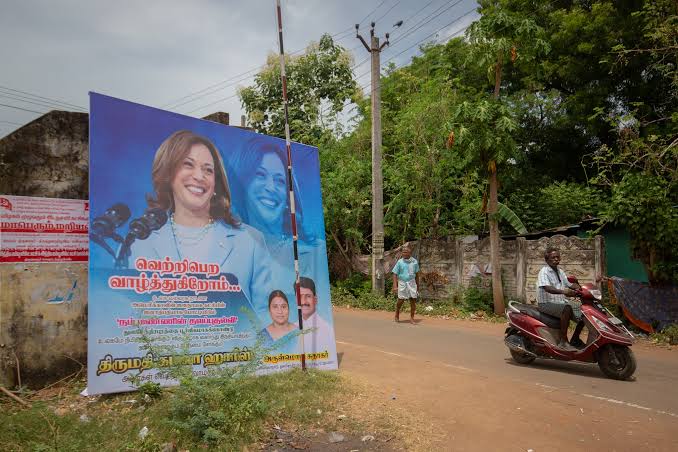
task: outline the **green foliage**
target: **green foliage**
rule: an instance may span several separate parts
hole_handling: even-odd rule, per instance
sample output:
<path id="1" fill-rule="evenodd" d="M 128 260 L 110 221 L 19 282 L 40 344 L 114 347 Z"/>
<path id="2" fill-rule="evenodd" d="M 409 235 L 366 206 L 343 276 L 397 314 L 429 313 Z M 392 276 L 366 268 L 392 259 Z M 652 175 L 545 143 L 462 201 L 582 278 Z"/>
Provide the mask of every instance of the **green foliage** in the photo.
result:
<path id="1" fill-rule="evenodd" d="M 509 223 L 514 230 L 520 234 L 526 234 L 527 230 L 522 222 L 518 216 L 509 208 L 504 204 L 499 202 L 498 205 L 497 215 L 503 220 Z"/>
<path id="2" fill-rule="evenodd" d="M 674 281 L 676 255 L 664 251 L 675 247 L 672 240 L 659 242 L 674 232 L 675 181 L 678 128 L 678 45 L 678 5 L 672 0 L 613 2 L 606 0 L 555 2 L 528 0 L 482 0 L 480 6 L 481 19 L 471 26 L 466 39 L 456 38 L 444 44 L 426 44 L 406 67 L 387 66 L 382 77 L 382 103 L 385 245 L 387 249 L 405 240 L 484 232 L 486 226 L 483 199 L 487 194 L 487 172 L 497 168 L 499 200 L 514 212 L 530 232 L 575 222 L 590 216 L 604 216 L 607 221 L 631 228 L 638 256 L 645 256 L 654 281 Z M 293 139 L 319 145 L 328 247 L 333 278 L 346 277 L 352 273 L 351 257 L 371 251 L 371 120 L 369 96 L 353 96 L 355 86 L 338 46 L 323 39 L 304 59 L 289 59 L 293 117 Z M 252 88 L 242 98 L 252 116 L 261 115 L 256 129 L 281 135 L 277 62 L 273 58 Z M 319 118 L 319 98 L 333 108 L 352 98 L 356 103 L 356 116 L 351 119 L 349 133 Z M 311 68 L 337 68 L 322 97 L 313 85 L 324 83 Z M 498 74 L 501 88 L 498 100 L 490 98 Z M 631 210 L 635 218 L 648 218 L 647 226 L 629 218 Z M 642 198 L 658 195 L 658 199 L 645 203 Z M 633 179 L 629 172 L 638 173 L 640 179 Z"/>
<path id="3" fill-rule="evenodd" d="M 79 451 L 108 450 L 154 452 L 164 450 L 163 445 L 173 441 L 179 450 L 241 450 L 252 442 L 268 439 L 268 434 L 263 427 L 270 422 L 287 422 L 303 424 L 315 424 L 321 417 L 317 409 L 328 410 L 341 388 L 341 378 L 335 373 L 329 372 L 293 370 L 264 376 L 242 375 L 236 378 L 223 373 L 210 378 L 193 378 L 183 381 L 179 387 L 165 389 L 152 404 L 140 403 L 130 407 L 128 394 L 109 395 L 58 414 L 44 402 L 37 402 L 29 409 L 11 408 L 0 413 L 0 435 L 3 451 Z M 142 440 L 138 435 L 143 426 L 148 428 L 148 435 Z M 87 420 L 83 421 L 80 416 L 83 411 L 87 413 Z"/>
<path id="4" fill-rule="evenodd" d="M 160 384 L 154 382 L 148 381 L 139 385 L 137 388 L 142 399 L 147 395 L 153 398 L 159 398 L 162 394 L 163 389 Z"/>
<path id="5" fill-rule="evenodd" d="M 365 293 L 369 293 L 371 290 L 371 280 L 368 276 L 356 272 L 351 274 L 348 278 L 336 281 L 333 290 L 337 290 L 339 294 L 345 292 L 353 296 L 358 296 Z"/>
<path id="6" fill-rule="evenodd" d="M 659 332 L 653 333 L 652 338 L 654 341 L 671 345 L 678 345 L 678 324 L 673 324 L 666 327 Z"/>
<path id="7" fill-rule="evenodd" d="M 289 118 L 291 135 L 294 140 L 309 144 L 316 144 L 336 132 L 341 132 L 341 126 L 336 120 L 338 113 L 342 111 L 346 101 L 352 99 L 357 91 L 351 68 L 352 61 L 349 53 L 335 43 L 329 34 L 324 34 L 318 43 L 312 43 L 304 54 L 296 57 L 286 56 L 286 69 Z M 280 76 L 279 56 L 270 54 L 264 70 L 255 76 L 254 86 L 243 88 L 239 93 L 242 104 L 249 117 L 249 123 L 259 132 L 284 137 L 284 117 L 282 95 L 282 84 Z M 335 130 L 327 130 L 326 123 L 334 125 Z"/>
<path id="8" fill-rule="evenodd" d="M 374 295 L 369 290 L 359 292 L 355 294 L 344 288 L 338 287 L 332 287 L 332 305 L 350 307 L 369 310 L 375 310 L 394 311 L 396 302 L 394 294 L 389 297 Z"/>
<path id="9" fill-rule="evenodd" d="M 463 309 L 467 312 L 474 312 L 483 311 L 488 314 L 493 314 L 493 300 L 491 291 L 481 288 L 472 286 L 467 288 L 463 297 Z"/>
<path id="10" fill-rule="evenodd" d="M 586 218 L 598 217 L 602 212 L 607 198 L 599 189 L 572 182 L 555 182 L 535 191 L 527 189 L 515 191 L 509 195 L 506 201 L 507 205 L 512 206 L 516 213 L 524 222 L 529 231 L 537 231 L 570 224 L 575 224 Z"/>
<path id="11" fill-rule="evenodd" d="M 492 293 L 485 288 L 473 286 L 466 289 L 459 287 L 454 288 L 449 299 L 441 300 L 418 300 L 417 305 L 417 315 L 444 316 L 459 318 L 465 318 L 472 314 L 484 313 L 490 321 L 501 317 L 493 317 L 493 306 Z M 336 285 L 332 287 L 332 305 L 368 310 L 395 311 L 396 305 L 396 297 L 392 294 L 386 297 L 372 295 L 369 285 L 362 287 L 353 285 L 355 280 L 338 281 Z M 409 310 L 409 304 L 403 308 Z M 427 310 L 428 305 L 433 309 Z M 353 291 L 348 287 L 355 287 Z"/>
<path id="12" fill-rule="evenodd" d="M 258 428 L 263 422 L 270 410 L 269 400 L 256 392 L 260 387 L 255 378 L 234 378 L 232 374 L 227 373 L 212 378 L 184 380 L 169 403 L 170 425 L 178 430 L 190 432 L 195 439 L 209 444 L 234 447 L 251 442 L 259 432 Z"/>
<path id="13" fill-rule="evenodd" d="M 494 161 L 501 164 L 512 158 L 516 150 L 516 144 L 513 138 L 513 133 L 518 127 L 514 111 L 505 103 L 482 95 L 474 101 L 464 101 L 458 104 L 452 113 L 450 127 L 454 131 L 456 139 L 455 146 L 459 148 L 461 152 L 469 157 L 468 162 L 486 174 L 492 172 L 488 162 Z"/>

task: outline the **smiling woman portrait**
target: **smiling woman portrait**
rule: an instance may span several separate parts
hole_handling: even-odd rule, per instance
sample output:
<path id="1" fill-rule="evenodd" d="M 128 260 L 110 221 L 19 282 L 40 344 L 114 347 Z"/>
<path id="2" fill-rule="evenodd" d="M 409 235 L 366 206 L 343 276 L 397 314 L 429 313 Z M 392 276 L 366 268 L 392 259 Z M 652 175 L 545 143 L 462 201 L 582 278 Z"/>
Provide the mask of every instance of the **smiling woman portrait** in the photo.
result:
<path id="1" fill-rule="evenodd" d="M 260 332 L 265 345 L 269 345 L 298 328 L 295 325 L 289 322 L 289 304 L 287 296 L 280 290 L 273 290 L 268 298 L 268 308 L 272 322 Z"/>
<path id="2" fill-rule="evenodd" d="M 182 130 L 174 133 L 162 142 L 156 152 L 151 173 L 154 193 L 147 196 L 148 207 L 166 209 L 169 218 L 167 223 L 144 240 L 138 240 L 132 245 L 130 263 L 133 267 L 136 258 L 141 257 L 156 259 L 163 259 L 167 256 L 174 260 L 187 259 L 198 262 L 219 264 L 221 272 L 235 276 L 245 296 L 254 304 L 257 298 L 266 295 L 271 273 L 268 264 L 270 258 L 261 233 L 237 220 L 231 212 L 231 192 L 220 153 L 209 139 L 187 130 Z"/>
<path id="3" fill-rule="evenodd" d="M 289 201 L 287 170 L 287 157 L 282 145 L 270 138 L 258 137 L 248 141 L 240 151 L 233 154 L 229 166 L 231 177 L 234 181 L 233 188 L 234 210 L 243 222 L 257 229 L 264 235 L 269 251 L 274 258 L 285 265 L 290 263 L 285 252 L 288 248 L 292 250 L 292 231 Z M 298 185 L 295 180 L 295 206 L 299 240 L 307 245 L 315 245 L 316 239 L 304 226 L 303 217 L 303 206 L 300 198 Z"/>

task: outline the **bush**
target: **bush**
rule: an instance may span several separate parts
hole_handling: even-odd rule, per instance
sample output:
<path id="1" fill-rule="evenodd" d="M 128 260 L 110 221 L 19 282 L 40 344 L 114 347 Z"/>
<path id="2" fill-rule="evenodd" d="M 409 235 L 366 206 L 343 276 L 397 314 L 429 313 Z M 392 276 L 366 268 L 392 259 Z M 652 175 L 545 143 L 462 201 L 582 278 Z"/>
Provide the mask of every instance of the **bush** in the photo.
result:
<path id="1" fill-rule="evenodd" d="M 394 310 L 395 304 L 394 296 L 388 297 L 373 295 L 370 290 L 356 294 L 351 293 L 348 289 L 336 286 L 331 289 L 332 295 L 332 301 L 334 305 L 343 306 L 348 306 L 361 309 L 386 310 Z"/>
<path id="2" fill-rule="evenodd" d="M 340 280 L 335 283 L 336 288 L 342 289 L 354 296 L 357 296 L 362 293 L 367 293 L 371 291 L 371 282 L 370 278 L 360 273 L 352 273 L 347 279 Z"/>
<path id="3" fill-rule="evenodd" d="M 462 309 L 467 312 L 485 311 L 488 315 L 493 313 L 493 299 L 491 291 L 475 287 L 469 287 L 465 292 L 462 301 Z"/>
<path id="4" fill-rule="evenodd" d="M 658 342 L 667 344 L 672 345 L 678 345 L 678 324 L 673 324 L 664 328 L 659 332 L 653 334 L 653 339 Z"/>

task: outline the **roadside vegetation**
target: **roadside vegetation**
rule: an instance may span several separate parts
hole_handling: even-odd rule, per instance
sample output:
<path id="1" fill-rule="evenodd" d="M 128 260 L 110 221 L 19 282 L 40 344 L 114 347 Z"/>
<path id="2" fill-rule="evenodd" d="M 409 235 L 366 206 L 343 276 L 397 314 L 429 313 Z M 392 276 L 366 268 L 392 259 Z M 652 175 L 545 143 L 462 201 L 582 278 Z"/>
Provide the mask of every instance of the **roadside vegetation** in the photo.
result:
<path id="1" fill-rule="evenodd" d="M 183 380 L 179 386 L 166 389 L 154 384 L 142 384 L 137 392 L 88 397 L 78 395 L 86 383 L 81 378 L 38 391 L 23 390 L 19 395 L 31 404 L 30 409 L 0 396 L 0 435 L 3 451 L 148 451 L 211 450 L 230 451 L 304 447 L 329 445 L 328 436 L 334 433 L 345 437 L 344 445 L 350 448 L 392 450 L 387 447 L 425 449 L 426 443 L 413 444 L 410 431 L 399 425 L 409 415 L 394 407 L 385 410 L 381 405 L 389 401 L 375 396 L 379 392 L 364 383 L 352 380 L 335 372 L 293 371 L 257 377 L 252 375 L 235 378 L 226 375 Z"/>
<path id="2" fill-rule="evenodd" d="M 505 317 L 494 315 L 491 289 L 480 287 L 479 280 L 476 285 L 468 288 L 456 287 L 452 288 L 450 296 L 442 300 L 420 300 L 417 304 L 417 316 L 431 316 L 461 319 L 485 319 L 493 321 L 504 321 Z M 387 296 L 377 296 L 372 293 L 370 280 L 362 275 L 354 273 L 350 278 L 338 281 L 332 288 L 332 303 L 336 306 L 368 310 L 379 310 L 395 312 L 396 296 L 391 293 L 391 280 L 387 279 L 386 290 Z M 403 308 L 408 313 L 409 305 L 406 304 Z"/>

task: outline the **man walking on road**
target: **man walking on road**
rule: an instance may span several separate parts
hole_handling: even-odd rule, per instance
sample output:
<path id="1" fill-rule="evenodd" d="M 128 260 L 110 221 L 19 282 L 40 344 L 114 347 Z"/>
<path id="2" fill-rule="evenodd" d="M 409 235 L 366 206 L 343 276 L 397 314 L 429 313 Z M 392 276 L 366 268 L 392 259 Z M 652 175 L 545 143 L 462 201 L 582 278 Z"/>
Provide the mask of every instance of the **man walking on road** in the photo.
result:
<path id="1" fill-rule="evenodd" d="M 419 265 L 416 259 L 411 256 L 411 250 L 407 244 L 402 248 L 402 256 L 396 263 L 392 271 L 393 277 L 393 291 L 397 296 L 397 306 L 395 316 L 395 322 L 399 322 L 399 316 L 401 308 L 404 302 L 409 299 L 410 303 L 410 323 L 414 324 L 414 318 L 416 307 L 416 300 L 418 296 L 419 270 Z"/>

